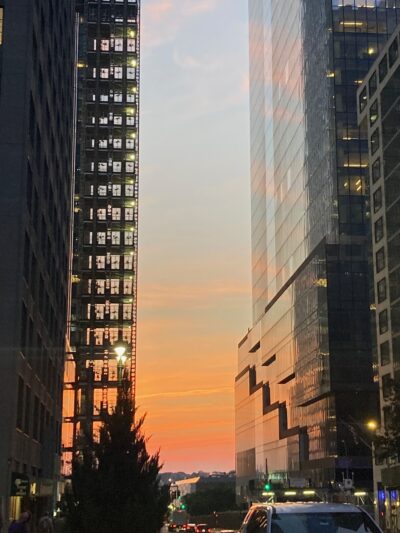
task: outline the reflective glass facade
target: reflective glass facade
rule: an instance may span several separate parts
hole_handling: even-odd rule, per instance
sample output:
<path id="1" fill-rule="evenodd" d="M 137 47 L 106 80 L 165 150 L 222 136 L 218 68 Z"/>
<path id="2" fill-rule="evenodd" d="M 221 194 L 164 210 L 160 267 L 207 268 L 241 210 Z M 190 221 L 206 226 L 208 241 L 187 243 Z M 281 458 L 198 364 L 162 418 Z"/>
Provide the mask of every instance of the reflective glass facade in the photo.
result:
<path id="1" fill-rule="evenodd" d="M 68 469 L 74 447 L 86 432 L 97 432 L 101 411 L 113 408 L 121 382 L 129 382 L 133 398 L 135 394 L 136 352 L 136 285 L 137 263 L 139 77 L 140 5 L 139 0 L 79 0 L 77 6 L 79 15 L 77 141 L 71 328 L 71 347 L 76 365 L 69 362 L 67 366 L 66 394 L 70 408 L 65 414 L 64 433 L 64 467 Z M 118 369 L 114 347 L 118 342 L 125 342 L 127 359 L 123 368 Z M 75 366 L 75 375 L 71 383 L 71 374 Z"/>
<path id="2" fill-rule="evenodd" d="M 253 300 L 253 328 L 240 344 L 236 399 L 238 492 L 244 496 L 254 493 L 266 477 L 286 483 L 294 480 L 326 486 L 341 479 L 348 464 L 358 483 L 367 484 L 370 473 L 369 449 L 361 445 L 356 447 L 353 435 L 364 419 L 376 412 L 376 395 L 372 371 L 372 341 L 370 331 L 369 277 L 369 205 L 367 201 L 368 143 L 358 130 L 356 92 L 370 66 L 396 24 L 400 9 L 394 2 L 297 0 L 282 2 L 271 0 L 250 0 L 250 66 Z"/>

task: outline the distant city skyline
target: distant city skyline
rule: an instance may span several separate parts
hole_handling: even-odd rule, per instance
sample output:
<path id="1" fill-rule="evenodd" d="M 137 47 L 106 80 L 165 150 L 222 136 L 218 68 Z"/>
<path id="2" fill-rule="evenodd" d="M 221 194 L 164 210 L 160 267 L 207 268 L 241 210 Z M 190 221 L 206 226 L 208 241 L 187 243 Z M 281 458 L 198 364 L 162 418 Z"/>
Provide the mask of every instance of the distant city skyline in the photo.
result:
<path id="1" fill-rule="evenodd" d="M 145 432 L 151 437 L 150 448 L 160 448 L 165 471 L 230 470 L 234 468 L 234 435 L 233 382 L 236 369 L 236 351 L 240 333 L 250 325 L 250 212 L 248 107 L 248 26 L 247 1 L 232 2 L 228 0 L 150 0 L 142 6 L 141 122 L 141 169 L 139 221 L 138 361 L 137 402 L 141 412 L 148 411 Z"/>

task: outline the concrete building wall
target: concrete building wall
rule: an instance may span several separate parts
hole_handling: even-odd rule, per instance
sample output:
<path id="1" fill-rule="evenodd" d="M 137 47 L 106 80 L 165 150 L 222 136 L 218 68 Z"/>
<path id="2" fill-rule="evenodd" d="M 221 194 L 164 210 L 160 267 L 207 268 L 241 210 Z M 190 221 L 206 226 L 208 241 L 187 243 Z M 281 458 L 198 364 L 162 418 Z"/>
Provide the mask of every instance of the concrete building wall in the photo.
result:
<path id="1" fill-rule="evenodd" d="M 62 380 L 66 318 L 68 244 L 70 221 L 72 130 L 74 13 L 72 3 L 65 0 L 54 2 L 1 0 L 0 7 L 2 14 L 2 37 L 0 47 L 0 242 L 1 249 L 0 276 L 2 302 L 0 309 L 0 463 L 0 507 L 6 521 L 10 512 L 17 511 L 22 500 L 13 498 L 10 510 L 11 473 L 20 474 L 30 479 L 32 491 L 43 505 L 55 494 L 59 468 Z M 28 497 L 23 505 L 31 505 Z"/>

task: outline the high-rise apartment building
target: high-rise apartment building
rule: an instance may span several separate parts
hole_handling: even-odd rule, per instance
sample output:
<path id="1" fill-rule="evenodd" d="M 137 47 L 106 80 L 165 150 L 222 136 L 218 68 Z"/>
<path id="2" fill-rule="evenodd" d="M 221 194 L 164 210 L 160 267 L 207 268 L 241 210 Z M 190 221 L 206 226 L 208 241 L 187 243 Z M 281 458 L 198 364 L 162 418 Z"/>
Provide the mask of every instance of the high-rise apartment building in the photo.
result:
<path id="1" fill-rule="evenodd" d="M 78 55 L 78 90 L 76 170 L 71 328 L 71 352 L 67 367 L 68 375 L 65 385 L 65 403 L 63 435 L 64 455 L 63 472 L 68 473 L 73 451 L 79 444 L 80 438 L 98 429 L 101 411 L 114 407 L 120 381 L 129 382 L 131 393 L 135 395 L 137 237 L 138 195 L 138 149 L 140 0 L 77 0 L 79 18 Z M 127 361 L 118 367 L 114 347 L 125 342 Z"/>
<path id="2" fill-rule="evenodd" d="M 369 141 L 369 185 L 371 204 L 373 275 L 375 293 L 377 350 L 378 354 L 377 364 L 379 379 L 381 416 L 377 428 L 382 434 L 391 420 L 387 407 L 390 402 L 393 380 L 399 385 L 400 379 L 400 229 L 399 219 L 400 197 L 400 140 L 399 136 L 400 102 L 400 28 L 398 26 L 374 63 L 359 90 L 359 121 Z M 396 533 L 400 530 L 400 523 L 398 519 L 398 510 L 400 503 L 400 462 L 392 459 L 388 462 L 376 458 L 374 469 L 375 488 L 378 492 L 379 518 L 385 518 L 384 526 Z"/>
<path id="3" fill-rule="evenodd" d="M 238 496 L 248 500 L 260 494 L 266 480 L 277 486 L 304 485 L 331 487 L 350 478 L 358 486 L 369 486 L 371 479 L 371 454 L 365 434 L 364 422 L 376 413 L 377 395 L 373 372 L 373 352 L 369 290 L 369 263 L 368 142 L 358 129 L 356 92 L 370 66 L 399 20 L 400 10 L 395 1 L 363 0 L 249 0 L 250 24 L 250 61 L 253 325 L 239 345 L 238 372 L 236 379 L 236 451 Z"/>
<path id="4" fill-rule="evenodd" d="M 57 496 L 60 464 L 61 405 L 67 316 L 69 242 L 70 238 L 73 128 L 73 89 L 75 14 L 70 0 L 0 0 L 0 180 L 2 187 L 0 198 L 0 243 L 1 249 L 0 274 L 1 294 L 0 327 L 0 514 L 5 528 L 9 518 L 17 516 L 22 505 L 38 514 L 51 507 Z"/>

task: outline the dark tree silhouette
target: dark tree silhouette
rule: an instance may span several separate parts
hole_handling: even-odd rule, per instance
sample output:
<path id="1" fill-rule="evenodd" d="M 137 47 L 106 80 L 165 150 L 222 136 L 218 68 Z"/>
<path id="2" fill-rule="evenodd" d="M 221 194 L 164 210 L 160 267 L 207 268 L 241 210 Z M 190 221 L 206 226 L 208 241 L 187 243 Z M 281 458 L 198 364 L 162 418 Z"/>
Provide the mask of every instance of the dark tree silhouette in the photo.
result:
<path id="1" fill-rule="evenodd" d="M 133 423 L 135 411 L 127 394 L 120 394 L 114 411 L 110 414 L 104 412 L 98 442 L 88 439 L 80 457 L 74 461 L 71 487 L 66 497 L 69 526 L 73 533 L 158 533 L 163 523 L 169 500 L 168 489 L 160 486 L 159 473 L 161 466 L 159 462 L 159 454 L 149 455 L 146 448 L 146 439 L 142 430 L 145 416 Z"/>
<path id="2" fill-rule="evenodd" d="M 394 460 L 398 462 L 400 458 L 400 384 L 392 380 L 389 387 L 388 386 L 389 393 L 385 399 L 386 403 L 383 410 L 384 412 L 384 423 L 381 432 L 374 438 L 375 452 L 376 457 L 381 460 Z"/>

